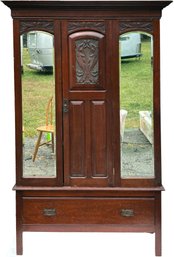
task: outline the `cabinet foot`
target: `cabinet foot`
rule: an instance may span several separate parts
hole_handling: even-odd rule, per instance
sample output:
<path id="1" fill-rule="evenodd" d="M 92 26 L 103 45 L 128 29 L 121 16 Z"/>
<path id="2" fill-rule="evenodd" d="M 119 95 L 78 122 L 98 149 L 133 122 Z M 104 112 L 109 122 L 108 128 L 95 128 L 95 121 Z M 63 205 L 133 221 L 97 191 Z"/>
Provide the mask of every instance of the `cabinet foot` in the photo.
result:
<path id="1" fill-rule="evenodd" d="M 157 193 L 156 194 L 156 213 L 155 217 L 156 216 L 155 220 L 156 224 L 155 233 L 155 252 L 156 256 L 161 256 L 162 254 L 162 244 L 161 227 L 161 192 Z"/>
<path id="2" fill-rule="evenodd" d="M 161 256 L 162 254 L 162 252 L 161 247 L 162 249 L 161 244 L 161 233 L 160 232 L 156 232 L 155 235 L 155 255 L 157 256 Z"/>
<path id="3" fill-rule="evenodd" d="M 16 254 L 19 255 L 23 255 L 23 236 L 22 232 L 17 231 L 16 244 Z"/>

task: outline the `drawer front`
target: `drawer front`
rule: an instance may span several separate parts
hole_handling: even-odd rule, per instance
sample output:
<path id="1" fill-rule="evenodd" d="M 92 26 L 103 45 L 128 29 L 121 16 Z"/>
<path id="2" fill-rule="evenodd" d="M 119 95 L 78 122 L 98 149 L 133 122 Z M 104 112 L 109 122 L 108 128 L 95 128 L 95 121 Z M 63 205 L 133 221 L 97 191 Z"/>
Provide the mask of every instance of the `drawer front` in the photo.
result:
<path id="1" fill-rule="evenodd" d="M 23 224 L 154 224 L 154 198 L 135 198 L 133 199 L 123 198 L 122 199 L 116 198 L 56 198 L 55 197 L 49 198 L 43 197 L 37 198 L 34 197 L 30 198 L 23 198 Z"/>

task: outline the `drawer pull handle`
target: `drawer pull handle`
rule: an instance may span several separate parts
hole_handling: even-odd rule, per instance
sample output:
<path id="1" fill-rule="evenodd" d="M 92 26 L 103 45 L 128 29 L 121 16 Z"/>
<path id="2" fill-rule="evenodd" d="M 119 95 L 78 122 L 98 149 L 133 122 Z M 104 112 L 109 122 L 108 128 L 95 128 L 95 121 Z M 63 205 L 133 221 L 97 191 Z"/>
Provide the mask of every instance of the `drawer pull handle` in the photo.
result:
<path id="1" fill-rule="evenodd" d="M 134 215 L 134 210 L 132 209 L 121 209 L 121 213 L 120 211 L 121 215 L 121 216 L 126 217 L 133 217 Z"/>
<path id="2" fill-rule="evenodd" d="M 46 216 L 50 216 L 48 217 L 55 216 L 56 216 L 56 209 L 54 208 L 45 208 L 43 211 L 43 215 Z"/>

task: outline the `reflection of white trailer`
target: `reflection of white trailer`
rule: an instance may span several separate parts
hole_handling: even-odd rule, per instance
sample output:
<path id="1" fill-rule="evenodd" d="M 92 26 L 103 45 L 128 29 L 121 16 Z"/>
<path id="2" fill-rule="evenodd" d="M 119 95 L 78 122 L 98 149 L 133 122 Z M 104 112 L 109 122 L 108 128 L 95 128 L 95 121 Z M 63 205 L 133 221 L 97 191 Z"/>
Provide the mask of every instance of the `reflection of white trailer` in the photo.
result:
<path id="1" fill-rule="evenodd" d="M 123 58 L 127 58 L 140 57 L 141 55 L 141 37 L 140 33 L 136 33 L 136 32 L 134 33 L 128 33 L 121 36 L 120 37 L 121 56 L 122 60 Z"/>
<path id="2" fill-rule="evenodd" d="M 27 33 L 27 45 L 30 57 L 31 63 L 26 65 L 29 67 L 29 68 L 40 71 L 51 72 L 53 71 L 53 36 L 45 32 L 34 31 Z"/>

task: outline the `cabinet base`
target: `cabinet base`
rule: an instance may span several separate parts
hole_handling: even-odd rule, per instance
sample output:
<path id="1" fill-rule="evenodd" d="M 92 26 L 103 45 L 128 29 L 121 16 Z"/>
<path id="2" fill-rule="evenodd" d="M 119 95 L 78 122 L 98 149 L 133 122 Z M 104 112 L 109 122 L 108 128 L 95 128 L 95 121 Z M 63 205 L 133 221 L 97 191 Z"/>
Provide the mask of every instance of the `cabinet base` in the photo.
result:
<path id="1" fill-rule="evenodd" d="M 78 193 L 74 191 L 68 193 L 55 191 L 50 192 L 25 190 L 25 191 L 20 190 L 16 192 L 17 228 L 17 255 L 23 255 L 23 242 L 22 235 L 24 231 L 53 232 L 140 232 L 155 233 L 155 252 L 156 256 L 161 256 L 161 191 L 120 191 L 118 192 L 114 191 L 105 192 L 105 196 L 94 190 L 88 192 L 86 191 L 84 196 L 83 192 L 78 191 Z"/>

